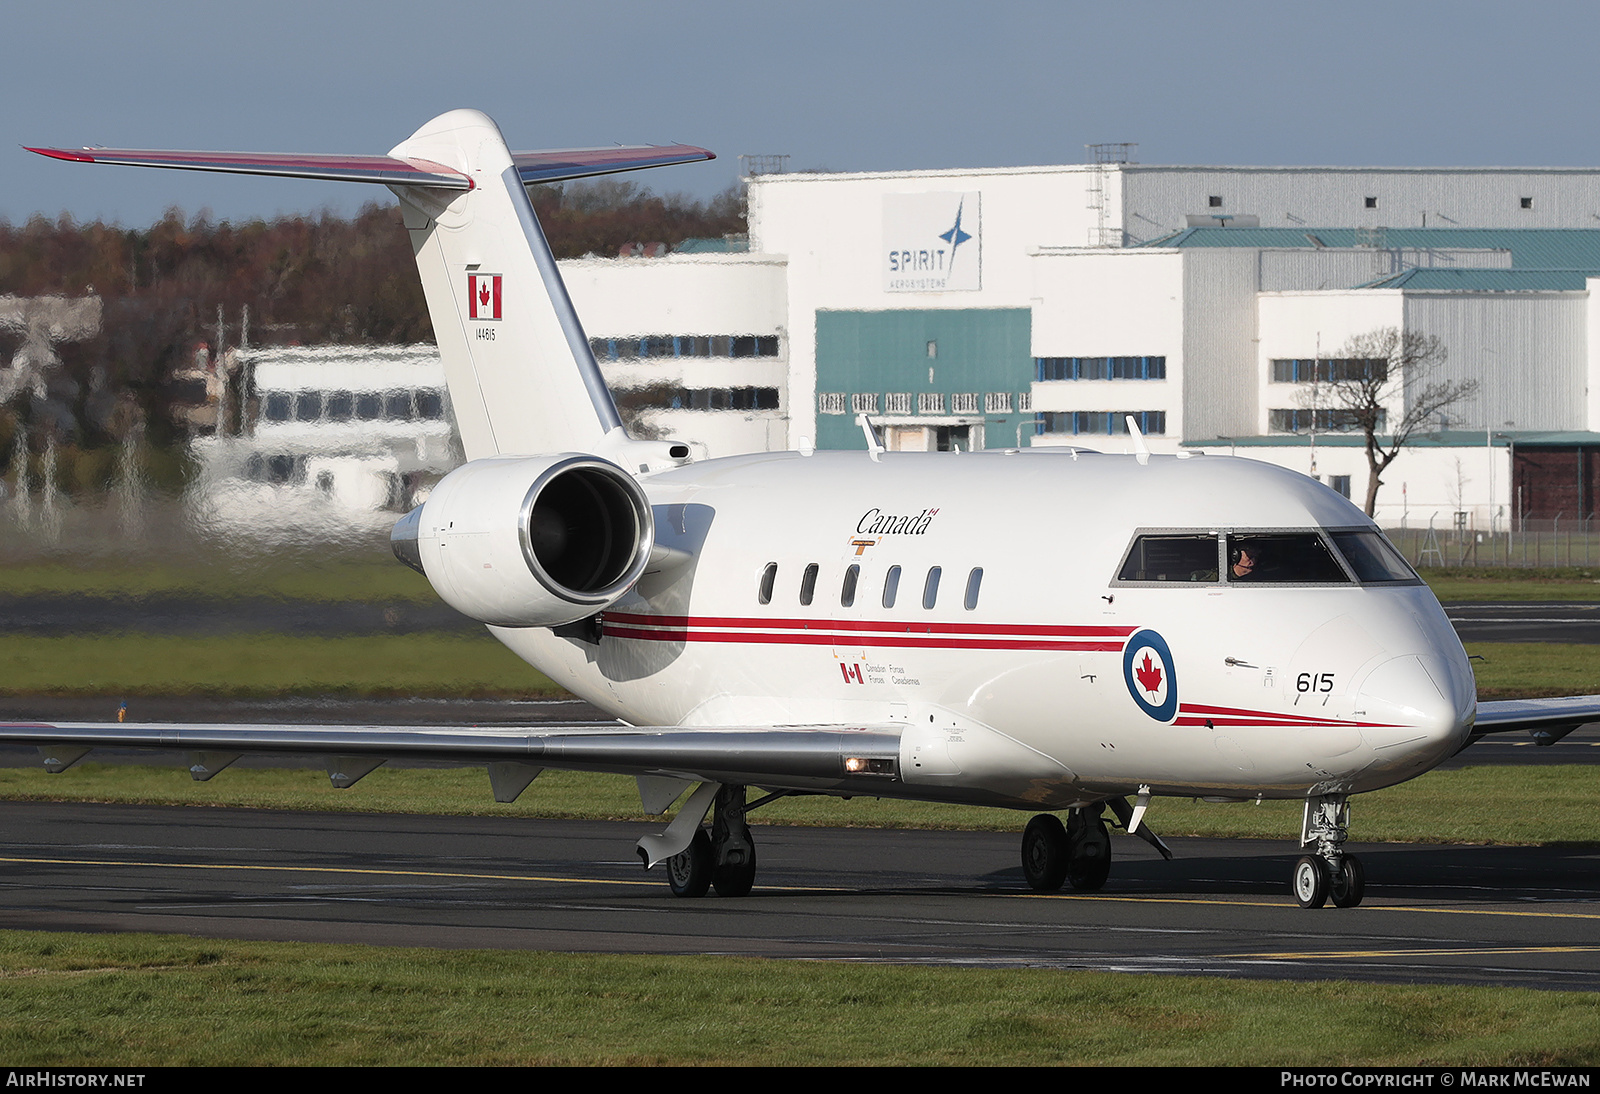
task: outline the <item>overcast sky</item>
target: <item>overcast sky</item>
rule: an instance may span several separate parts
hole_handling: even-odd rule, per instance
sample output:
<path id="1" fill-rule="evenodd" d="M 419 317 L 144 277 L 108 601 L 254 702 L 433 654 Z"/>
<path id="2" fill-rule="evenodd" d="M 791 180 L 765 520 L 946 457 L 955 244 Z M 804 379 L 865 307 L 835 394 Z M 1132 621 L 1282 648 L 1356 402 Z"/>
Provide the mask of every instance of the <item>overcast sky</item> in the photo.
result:
<path id="1" fill-rule="evenodd" d="M 224 218 L 266 217 L 327 207 L 347 213 L 386 191 L 357 185 L 221 177 L 56 163 L 20 151 L 18 144 L 383 153 L 429 118 L 451 107 L 476 106 L 497 119 L 514 149 L 678 140 L 714 149 L 719 161 L 638 175 L 655 188 L 710 195 L 735 180 L 739 153 L 789 153 L 793 169 L 871 170 L 1083 162 L 1085 142 L 1138 141 L 1140 162 L 1194 164 L 1464 165 L 1600 165 L 1600 93 L 1594 75 L 1600 4 L 1346 0 L 1342 3 L 983 2 L 639 0 L 555 4 L 494 0 L 372 3 L 58 0 L 50 4 L 7 5 L 5 61 L 0 66 L 0 215 L 17 222 L 37 213 L 147 225 L 171 205 Z"/>

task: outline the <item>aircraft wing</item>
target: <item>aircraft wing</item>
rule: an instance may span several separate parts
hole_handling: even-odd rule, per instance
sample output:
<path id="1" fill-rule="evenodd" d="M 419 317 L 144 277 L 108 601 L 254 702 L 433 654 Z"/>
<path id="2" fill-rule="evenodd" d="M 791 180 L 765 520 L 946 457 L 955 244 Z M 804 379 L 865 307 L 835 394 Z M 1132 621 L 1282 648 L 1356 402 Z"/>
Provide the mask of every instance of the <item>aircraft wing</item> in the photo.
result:
<path id="1" fill-rule="evenodd" d="M 870 793 L 898 780 L 902 724 L 759 727 L 645 727 L 548 724 L 517 727 L 241 725 L 234 724 L 0 723 L 0 743 L 37 745 L 48 770 L 62 772 L 97 746 L 187 752 L 192 776 L 203 782 L 245 753 L 320 754 L 330 758 L 329 773 L 336 786 L 349 786 L 387 759 L 418 759 L 465 764 L 515 764 L 527 769 L 561 768 L 790 789 Z"/>
<path id="2" fill-rule="evenodd" d="M 1525 731 L 1540 745 L 1553 744 L 1582 725 L 1600 721 L 1600 695 L 1479 702 L 1477 716 L 1469 744 L 1490 733 Z"/>
<path id="3" fill-rule="evenodd" d="M 80 162 L 430 187 L 452 190 L 469 190 L 473 185 L 467 174 L 428 160 L 380 155 L 339 155 L 120 149 L 89 147 L 75 149 L 38 147 L 27 150 L 52 158 Z M 713 152 L 686 144 L 618 146 L 593 148 L 514 152 L 510 155 L 525 186 L 711 159 L 715 159 Z"/>

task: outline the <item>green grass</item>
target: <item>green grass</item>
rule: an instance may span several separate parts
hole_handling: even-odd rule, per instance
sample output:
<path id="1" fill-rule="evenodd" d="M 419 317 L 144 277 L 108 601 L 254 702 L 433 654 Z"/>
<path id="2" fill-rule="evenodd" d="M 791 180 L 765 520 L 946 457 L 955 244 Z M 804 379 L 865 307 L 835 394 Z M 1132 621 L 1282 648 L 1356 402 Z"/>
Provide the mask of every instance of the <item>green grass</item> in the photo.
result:
<path id="1" fill-rule="evenodd" d="M 282 810 L 623 820 L 660 824 L 642 813 L 632 777 L 557 771 L 545 771 L 515 804 L 495 803 L 483 768 L 420 769 L 380 767 L 351 789 L 334 790 L 320 769 L 232 768 L 201 784 L 176 767 L 84 762 L 56 776 L 38 767 L 0 770 L 0 799 L 249 807 Z M 1450 842 L 1487 844 L 1600 843 L 1600 814 L 1593 809 L 1594 767 L 1581 765 L 1479 767 L 1433 772 L 1405 784 L 1358 797 L 1353 808 L 1352 838 L 1364 842 Z M 1020 811 L 867 798 L 802 797 L 779 800 L 751 814 L 756 824 L 1008 831 L 1020 830 L 1028 815 Z M 1157 798 L 1150 807 L 1149 822 L 1163 836 L 1284 839 L 1298 836 L 1302 806 L 1297 800 L 1219 805 L 1178 798 Z"/>
<path id="2" fill-rule="evenodd" d="M 1477 681 L 1479 699 L 1484 700 L 1527 697 L 1600 694 L 1600 646 L 1583 644 L 1538 643 L 1467 643 L 1466 647 Z"/>
<path id="3" fill-rule="evenodd" d="M 1476 602 L 1600 601 L 1600 568 L 1463 568 L 1445 567 L 1422 569 L 1418 571 L 1442 603 Z"/>
<path id="4" fill-rule="evenodd" d="M 1600 995 L 1486 987 L 1325 984 L 1315 988 L 1317 1036 L 1306 1036 L 1304 984 L 1028 969 L 994 970 L 698 957 L 593 955 L 503 951 L 452 951 L 202 940 L 153 935 L 82 935 L 0 932 L 0 1055 L 9 1066 L 380 1065 L 1173 1065 L 1572 1066 L 1600 1061 Z"/>
<path id="5" fill-rule="evenodd" d="M 317 696 L 384 697 L 520 697 L 560 693 L 556 686 L 484 632 L 476 635 L 424 634 L 328 638 L 257 634 L 192 637 L 145 635 L 50 637 L 0 635 L 0 695 L 99 695 L 117 697 L 189 695 L 223 697 Z"/>

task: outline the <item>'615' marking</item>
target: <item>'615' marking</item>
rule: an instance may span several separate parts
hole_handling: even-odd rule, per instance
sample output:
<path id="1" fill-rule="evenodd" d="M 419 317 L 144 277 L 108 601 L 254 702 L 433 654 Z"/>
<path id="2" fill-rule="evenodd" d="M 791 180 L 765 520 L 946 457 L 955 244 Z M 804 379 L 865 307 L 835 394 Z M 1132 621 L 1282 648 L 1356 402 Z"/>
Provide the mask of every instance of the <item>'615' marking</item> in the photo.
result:
<path id="1" fill-rule="evenodd" d="M 1296 683 L 1297 691 L 1301 693 L 1331 693 L 1334 689 L 1335 674 L 1330 672 L 1323 673 L 1302 673 L 1297 676 Z"/>

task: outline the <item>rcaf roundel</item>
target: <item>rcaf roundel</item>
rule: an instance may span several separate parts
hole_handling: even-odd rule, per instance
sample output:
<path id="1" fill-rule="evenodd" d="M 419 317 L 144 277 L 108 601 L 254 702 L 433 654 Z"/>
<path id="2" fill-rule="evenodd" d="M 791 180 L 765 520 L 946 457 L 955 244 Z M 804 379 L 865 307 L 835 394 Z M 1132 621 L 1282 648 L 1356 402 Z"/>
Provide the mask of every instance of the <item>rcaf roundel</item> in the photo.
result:
<path id="1" fill-rule="evenodd" d="M 477 321 L 502 320 L 502 275 L 494 274 L 468 273 L 469 320 Z"/>
<path id="2" fill-rule="evenodd" d="M 1175 717 L 1178 705 L 1178 688 L 1171 653 L 1165 640 L 1154 630 L 1140 630 L 1129 637 L 1123 653 L 1123 671 L 1126 684 L 1133 699 L 1149 716 L 1158 721 L 1169 722 Z"/>

